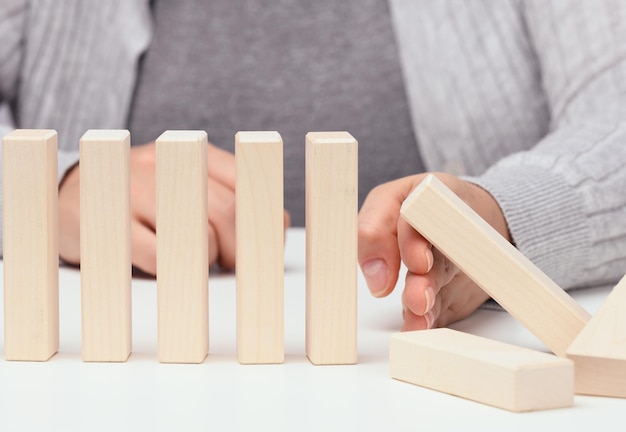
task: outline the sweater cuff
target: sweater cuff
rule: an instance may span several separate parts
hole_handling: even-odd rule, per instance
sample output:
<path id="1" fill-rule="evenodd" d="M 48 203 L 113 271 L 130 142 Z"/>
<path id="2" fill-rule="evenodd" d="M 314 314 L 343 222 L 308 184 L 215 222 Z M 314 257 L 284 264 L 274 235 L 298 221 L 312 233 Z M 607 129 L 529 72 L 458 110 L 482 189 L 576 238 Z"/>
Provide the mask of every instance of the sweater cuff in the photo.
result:
<path id="1" fill-rule="evenodd" d="M 500 166 L 489 171 L 482 176 L 464 179 L 480 186 L 489 192 L 499 204 L 507 222 L 512 241 L 520 251 L 560 286 L 565 289 L 574 288 L 591 259 L 585 251 L 589 251 L 590 233 L 579 196 L 573 188 L 567 184 L 563 178 L 542 168 L 533 166 Z"/>

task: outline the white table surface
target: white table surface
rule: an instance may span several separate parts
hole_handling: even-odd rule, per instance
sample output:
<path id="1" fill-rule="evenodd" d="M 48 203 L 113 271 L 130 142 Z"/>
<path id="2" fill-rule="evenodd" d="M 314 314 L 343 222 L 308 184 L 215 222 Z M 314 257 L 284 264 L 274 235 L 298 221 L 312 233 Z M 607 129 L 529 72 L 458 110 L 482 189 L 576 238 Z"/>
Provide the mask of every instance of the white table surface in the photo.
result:
<path id="1" fill-rule="evenodd" d="M 133 352 L 128 362 L 119 364 L 82 363 L 80 351 L 80 275 L 76 269 L 60 269 L 60 350 L 52 359 L 43 363 L 4 361 L 3 339 L 0 335 L 0 431 L 27 430 L 136 431 L 239 430 L 299 431 L 358 430 L 386 431 L 403 430 L 529 430 L 534 428 L 591 431 L 599 428 L 622 430 L 626 413 L 626 400 L 577 396 L 573 408 L 517 414 L 390 379 L 388 367 L 388 337 L 401 327 L 400 297 L 402 278 L 395 293 L 383 300 L 369 296 L 363 277 L 359 273 L 358 366 L 312 366 L 304 355 L 305 315 L 305 252 L 304 231 L 291 229 L 287 237 L 285 260 L 285 365 L 239 365 L 236 359 L 235 279 L 233 274 L 212 274 L 209 283 L 210 315 L 210 354 L 202 365 L 159 364 L 156 355 L 156 286 L 155 280 L 133 279 Z M 528 347 L 545 350 L 541 343 L 505 312 L 480 310 L 469 318 L 454 325 L 456 329 Z M 574 292 L 575 298 L 592 313 L 609 293 L 609 288 Z"/>

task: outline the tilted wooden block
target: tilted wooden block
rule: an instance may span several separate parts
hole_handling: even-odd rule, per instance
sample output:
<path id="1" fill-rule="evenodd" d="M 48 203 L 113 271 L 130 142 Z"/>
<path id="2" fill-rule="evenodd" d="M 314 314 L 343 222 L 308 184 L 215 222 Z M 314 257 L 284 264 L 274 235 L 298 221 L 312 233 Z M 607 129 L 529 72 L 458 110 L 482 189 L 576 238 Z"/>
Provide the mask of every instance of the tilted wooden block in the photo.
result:
<path id="1" fill-rule="evenodd" d="M 571 361 L 548 354 L 503 343 L 449 329 L 435 329 L 392 334 L 390 344 L 390 368 L 392 378 L 512 411 L 519 412 L 567 407 L 573 405 L 574 393 L 574 367 Z"/>
<path id="2" fill-rule="evenodd" d="M 204 131 L 166 131 L 156 140 L 156 210 L 157 266 L 158 334 L 158 356 L 160 362 L 173 363 L 202 363 L 208 352 L 208 255 L 207 136 Z"/>
<path id="3" fill-rule="evenodd" d="M 82 356 L 84 361 L 121 362 L 126 361 L 131 351 L 131 248 L 130 225 L 130 133 L 125 130 L 89 130 L 82 137 L 80 143 L 80 232 L 82 328 Z"/>
<path id="4" fill-rule="evenodd" d="M 590 317 L 583 308 L 477 214 L 434 175 L 430 175 L 415 189 L 402 205 L 401 214 L 409 223 L 461 270 L 542 341 L 551 350 L 557 355 L 564 356 L 567 348 L 582 329 Z"/>
<path id="5" fill-rule="evenodd" d="M 574 360 L 576 371 L 575 391 L 579 394 L 618 397 L 626 397 L 626 277 L 624 277 L 612 291 L 608 297 L 577 337 L 567 351 L 568 357 Z"/>
<path id="6" fill-rule="evenodd" d="M 283 142 L 278 132 L 237 132 L 236 137 L 236 260 L 237 300 L 237 351 L 239 363 L 246 364 L 282 363 L 284 359 L 284 267 Z"/>
<path id="7" fill-rule="evenodd" d="M 356 295 L 357 277 L 357 247 L 358 165 L 357 161 L 358 153 L 357 141 L 347 132 L 311 132 L 306 135 L 306 332 L 306 348 L 307 356 L 313 364 L 354 364 L 357 360 L 357 299 Z"/>
<path id="8" fill-rule="evenodd" d="M 2 161 L 3 169 L 3 237 L 5 336 L 4 343 L 6 360 L 45 361 L 57 352 L 59 343 L 58 253 L 58 220 L 57 133 L 53 130 L 16 130 L 4 136 Z"/>

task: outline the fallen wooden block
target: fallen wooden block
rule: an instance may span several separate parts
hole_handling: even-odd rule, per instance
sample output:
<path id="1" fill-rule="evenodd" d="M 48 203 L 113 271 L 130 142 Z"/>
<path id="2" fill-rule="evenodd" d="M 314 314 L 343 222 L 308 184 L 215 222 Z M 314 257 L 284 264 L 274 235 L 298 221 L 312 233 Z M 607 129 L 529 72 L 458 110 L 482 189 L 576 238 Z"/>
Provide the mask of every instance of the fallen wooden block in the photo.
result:
<path id="1" fill-rule="evenodd" d="M 408 223 L 419 232 L 462 271 L 540 339 L 555 354 L 565 356 L 566 350 L 590 318 L 589 314 L 573 299 L 477 214 L 434 175 L 430 175 L 415 189 L 402 205 L 401 214 Z"/>
<path id="2" fill-rule="evenodd" d="M 574 361 L 576 370 L 575 390 L 577 394 L 618 397 L 626 397 L 626 275 L 612 291 L 605 301 L 577 337 L 567 351 L 568 357 Z"/>
<path id="3" fill-rule="evenodd" d="M 559 408 L 572 406 L 574 397 L 574 365 L 570 360 L 445 328 L 392 334 L 390 344 L 390 369 L 392 378 L 508 410 L 518 412 Z"/>

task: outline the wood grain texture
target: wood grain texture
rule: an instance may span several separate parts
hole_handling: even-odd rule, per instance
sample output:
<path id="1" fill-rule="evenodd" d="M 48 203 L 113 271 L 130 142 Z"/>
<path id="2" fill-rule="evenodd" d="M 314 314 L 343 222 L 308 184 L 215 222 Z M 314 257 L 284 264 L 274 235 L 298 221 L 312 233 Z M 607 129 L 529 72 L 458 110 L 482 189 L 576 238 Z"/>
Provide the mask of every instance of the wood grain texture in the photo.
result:
<path id="1" fill-rule="evenodd" d="M 131 351 L 132 330 L 131 313 L 131 249 L 130 216 L 130 133 L 125 130 L 89 130 L 82 137 L 80 143 L 80 226 L 82 337 L 82 356 L 84 361 L 117 362 L 126 361 Z"/>
<path id="2" fill-rule="evenodd" d="M 237 304 L 237 351 L 239 363 L 246 364 L 282 363 L 284 359 L 284 280 L 283 145 L 280 135 L 276 132 L 237 132 L 236 137 L 236 258 Z"/>
<path id="3" fill-rule="evenodd" d="M 582 329 L 591 316 L 565 292 L 506 240 L 438 179 L 431 174 L 415 189 L 402 205 L 401 214 L 408 222 L 462 271 L 540 339 L 545 345 L 557 355 L 564 356 L 567 348 Z"/>
<path id="4" fill-rule="evenodd" d="M 613 290 L 567 350 L 567 354 L 570 359 L 574 360 L 576 369 L 576 378 L 575 391 L 579 394 L 618 397 L 626 398 L 626 278 L 625 276 Z"/>
<path id="5" fill-rule="evenodd" d="M 2 161 L 3 191 L 2 201 L 3 217 L 4 304 L 5 329 L 4 348 L 6 360 L 45 361 L 58 351 L 59 339 L 58 256 L 58 218 L 57 133 L 53 130 L 16 130 L 4 136 Z"/>
<path id="6" fill-rule="evenodd" d="M 340 364 L 353 364 L 357 362 L 357 278 L 358 145 L 356 140 L 346 132 L 311 132 L 306 137 L 306 353 L 311 362 L 317 365 Z"/>
<path id="7" fill-rule="evenodd" d="M 392 378 L 512 411 L 519 412 L 567 407 L 573 405 L 574 393 L 574 367 L 571 361 L 548 354 L 499 342 L 449 329 L 435 329 L 392 334 L 390 344 L 390 370 Z"/>
<path id="8" fill-rule="evenodd" d="M 166 131 L 156 141 L 156 213 L 157 261 L 158 341 L 158 356 L 161 363 L 202 363 L 208 352 L 208 264 L 207 151 L 207 134 L 202 131 Z"/>

